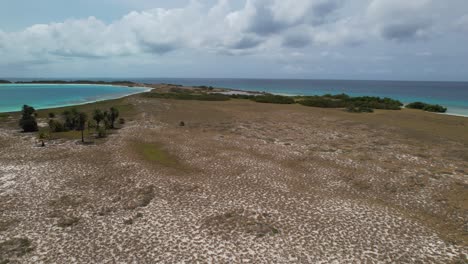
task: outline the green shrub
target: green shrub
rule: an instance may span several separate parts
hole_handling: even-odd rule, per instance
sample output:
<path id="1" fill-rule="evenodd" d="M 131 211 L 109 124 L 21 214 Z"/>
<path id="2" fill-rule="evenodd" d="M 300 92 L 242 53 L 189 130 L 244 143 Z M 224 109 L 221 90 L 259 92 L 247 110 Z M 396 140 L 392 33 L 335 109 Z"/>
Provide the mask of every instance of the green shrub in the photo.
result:
<path id="1" fill-rule="evenodd" d="M 330 94 L 326 94 L 322 96 L 322 97 L 334 99 L 345 100 L 347 100 L 351 97 L 348 95 L 343 93 L 341 94 L 334 95 Z"/>
<path id="2" fill-rule="evenodd" d="M 422 102 L 414 102 L 407 105 L 406 104 L 406 108 L 417 109 L 418 109 L 426 111 L 433 112 L 445 113 L 447 110 L 448 109 L 438 104 L 432 105 L 434 104 L 429 104 Z"/>
<path id="3" fill-rule="evenodd" d="M 375 111 L 371 108 L 365 107 L 360 107 L 350 106 L 345 109 L 349 112 L 354 113 L 372 113 Z"/>
<path id="4" fill-rule="evenodd" d="M 67 110 L 62 113 L 64 120 L 65 120 L 64 125 L 65 129 L 68 130 L 75 130 L 79 129 L 79 113 L 77 109 L 75 108 L 70 109 L 72 110 Z"/>
<path id="5" fill-rule="evenodd" d="M 229 96 L 234 99 L 247 99 L 251 100 L 257 96 L 255 95 L 239 94 L 233 94 Z"/>
<path id="6" fill-rule="evenodd" d="M 49 128 L 51 132 L 63 132 L 67 131 L 67 130 L 62 122 L 59 122 L 61 121 L 51 119 L 49 122 Z"/>
<path id="7" fill-rule="evenodd" d="M 92 120 L 90 120 L 87 122 L 87 126 L 88 130 L 91 129 L 97 128 L 97 125 L 96 121 Z"/>
<path id="8" fill-rule="evenodd" d="M 230 100 L 230 97 L 226 95 L 214 93 L 212 94 L 194 94 L 186 92 L 182 92 L 178 93 L 148 93 L 144 94 L 145 97 L 154 98 L 166 99 L 187 100 L 213 101 L 226 101 Z"/>
<path id="9" fill-rule="evenodd" d="M 376 109 L 398 110 L 400 110 L 403 105 L 400 101 L 389 98 L 385 98 L 366 96 L 362 96 L 364 97 L 351 97 L 345 101 L 350 105 L 352 105 L 356 107 L 364 107 Z"/>
<path id="10" fill-rule="evenodd" d="M 51 112 L 48 114 L 49 118 L 55 118 L 55 113 Z"/>
<path id="11" fill-rule="evenodd" d="M 97 137 L 100 138 L 105 138 L 107 135 L 107 130 L 103 127 L 99 127 L 97 131 Z"/>
<path id="12" fill-rule="evenodd" d="M 445 113 L 447 110 L 448 109 L 440 105 L 436 104 L 437 105 L 427 105 L 422 109 L 425 111 L 432 112 Z"/>
<path id="13" fill-rule="evenodd" d="M 416 109 L 421 109 L 421 110 L 428 104 L 421 102 L 412 102 L 414 103 L 407 104 L 405 107 L 407 108 Z"/>
<path id="14" fill-rule="evenodd" d="M 306 106 L 314 107 L 329 108 L 342 108 L 347 106 L 346 102 L 345 102 L 341 100 L 337 100 L 321 97 L 316 96 L 312 97 L 305 97 L 305 99 L 301 100 L 298 101 L 299 104 Z"/>
<path id="15" fill-rule="evenodd" d="M 277 95 L 263 95 L 259 96 L 256 96 L 250 99 L 256 102 L 263 103 L 282 104 L 294 104 L 295 102 L 294 98 L 292 97 Z"/>
<path id="16" fill-rule="evenodd" d="M 34 108 L 30 106 L 26 105 L 24 105 L 22 109 L 22 114 L 21 118 L 19 122 L 20 127 L 23 129 L 23 132 L 34 132 L 38 131 L 38 126 L 36 120 L 36 118 L 34 114 L 36 113 Z"/>

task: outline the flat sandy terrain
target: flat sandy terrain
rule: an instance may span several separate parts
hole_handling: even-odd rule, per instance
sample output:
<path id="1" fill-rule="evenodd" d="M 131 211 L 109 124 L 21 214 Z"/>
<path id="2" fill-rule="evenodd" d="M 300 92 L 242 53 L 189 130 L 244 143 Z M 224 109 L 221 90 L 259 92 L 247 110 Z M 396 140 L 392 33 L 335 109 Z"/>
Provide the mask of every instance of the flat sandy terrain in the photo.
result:
<path id="1" fill-rule="evenodd" d="M 378 111 L 372 114 L 354 114 L 335 109 L 314 108 L 297 105 L 260 104 L 246 100 L 234 100 L 222 102 L 183 101 L 151 98 L 136 95 L 117 101 L 129 109 L 126 124 L 103 141 L 88 145 L 81 145 L 74 139 L 50 140 L 44 148 L 39 147 L 35 135 L 19 133 L 17 128 L 12 128 L 9 117 L 0 118 L 0 262 L 8 260 L 15 263 L 296 263 L 462 263 L 468 248 L 468 118 L 440 115 L 413 110 L 391 111 Z"/>

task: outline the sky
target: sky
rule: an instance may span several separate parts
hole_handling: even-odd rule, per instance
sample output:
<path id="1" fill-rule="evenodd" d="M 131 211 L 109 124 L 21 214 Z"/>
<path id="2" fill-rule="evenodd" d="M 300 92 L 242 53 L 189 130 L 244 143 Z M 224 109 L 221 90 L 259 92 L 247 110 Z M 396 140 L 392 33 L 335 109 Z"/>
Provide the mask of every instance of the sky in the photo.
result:
<path id="1" fill-rule="evenodd" d="M 468 0 L 205 0 L 76 0 L 72 1 L 54 0 L 0 0 L 0 78 L 45 78 L 50 77 L 61 78 L 142 78 L 146 77 L 231 78 L 343 79 L 468 81 Z"/>

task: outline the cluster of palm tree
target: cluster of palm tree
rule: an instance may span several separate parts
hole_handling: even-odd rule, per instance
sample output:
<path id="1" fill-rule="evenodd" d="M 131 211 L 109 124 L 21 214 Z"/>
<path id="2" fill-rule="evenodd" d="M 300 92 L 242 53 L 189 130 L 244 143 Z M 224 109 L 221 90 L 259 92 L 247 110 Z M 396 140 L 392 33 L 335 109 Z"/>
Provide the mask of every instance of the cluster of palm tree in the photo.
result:
<path id="1" fill-rule="evenodd" d="M 22 114 L 19 123 L 20 126 L 24 132 L 34 132 L 39 131 L 38 137 L 41 142 L 43 147 L 45 145 L 44 140 L 50 137 L 50 133 L 54 132 L 81 131 L 81 141 L 85 143 L 84 132 L 87 126 L 88 130 L 92 128 L 96 128 L 97 136 L 100 137 L 105 137 L 107 129 L 115 129 L 115 124 L 119 117 L 119 110 L 113 106 L 108 110 L 95 109 L 92 115 L 92 119 L 90 120 L 86 112 L 79 111 L 75 108 L 63 111 L 61 118 L 57 119 L 54 113 L 49 113 L 49 130 L 40 130 L 39 129 L 36 119 L 37 114 L 35 109 L 25 104 L 22 109 Z M 121 117 L 118 122 L 124 125 L 125 120 Z"/>
<path id="2" fill-rule="evenodd" d="M 100 123 L 102 122 L 104 123 L 104 127 L 107 128 L 114 129 L 115 127 L 114 125 L 116 121 L 119 116 L 119 112 L 117 108 L 113 107 L 112 107 L 107 111 L 103 111 L 100 109 L 95 109 L 93 113 L 93 118 L 96 122 L 96 129 L 100 129 Z"/>
<path id="3" fill-rule="evenodd" d="M 92 117 L 92 119 L 88 119 L 88 113 L 79 111 L 75 108 L 70 109 L 63 112 L 62 117 L 63 123 L 55 118 L 55 114 L 49 112 L 49 126 L 50 132 L 63 132 L 75 130 L 76 131 L 81 131 L 81 140 L 84 144 L 84 132 L 87 127 L 88 131 L 92 128 L 96 128 L 96 130 L 98 137 L 104 137 L 106 133 L 106 129 L 111 129 L 115 128 L 115 122 L 119 116 L 119 112 L 117 108 L 112 107 L 107 111 L 103 111 L 99 109 L 94 110 Z M 102 127 L 99 124 L 104 123 Z"/>

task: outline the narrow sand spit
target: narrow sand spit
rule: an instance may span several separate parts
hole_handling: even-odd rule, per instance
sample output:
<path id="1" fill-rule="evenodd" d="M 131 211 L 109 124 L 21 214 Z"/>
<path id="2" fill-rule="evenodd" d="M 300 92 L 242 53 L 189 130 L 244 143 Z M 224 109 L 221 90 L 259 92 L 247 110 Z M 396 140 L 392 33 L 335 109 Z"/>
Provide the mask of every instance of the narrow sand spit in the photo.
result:
<path id="1" fill-rule="evenodd" d="M 134 96 L 125 99 L 138 108 L 136 117 L 101 145 L 84 146 L 72 141 L 49 142 L 46 148 L 37 148 L 35 138 L 6 129 L 0 130 L 0 249 L 4 259 L 21 263 L 329 263 L 451 263 L 468 254 L 466 239 L 466 201 L 453 198 L 450 193 L 457 192 L 462 200 L 467 191 L 467 160 L 457 154 L 466 151 L 466 142 L 446 139 L 436 142 L 398 127 L 384 127 L 358 120 L 337 111 L 289 106 L 263 105 L 245 101 L 219 102 L 186 102 L 151 99 Z M 165 157 L 158 160 L 148 159 L 136 146 L 150 147 Z M 180 128 L 179 121 L 185 121 L 186 126 Z"/>

